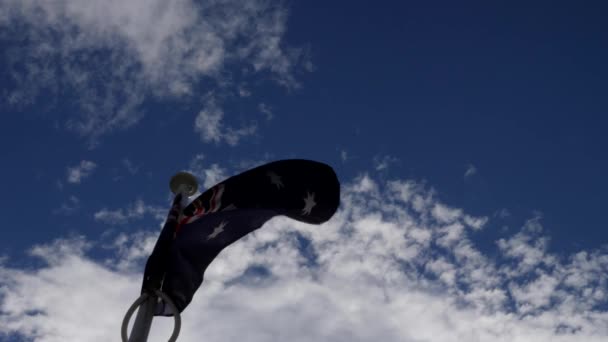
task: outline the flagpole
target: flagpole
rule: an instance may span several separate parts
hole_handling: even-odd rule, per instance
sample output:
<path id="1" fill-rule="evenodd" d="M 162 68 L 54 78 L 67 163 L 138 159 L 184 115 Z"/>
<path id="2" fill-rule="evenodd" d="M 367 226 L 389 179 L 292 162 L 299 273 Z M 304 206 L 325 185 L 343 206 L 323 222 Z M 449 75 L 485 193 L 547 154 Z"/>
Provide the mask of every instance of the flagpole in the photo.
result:
<path id="1" fill-rule="evenodd" d="M 159 299 L 161 299 L 172 309 L 175 322 L 174 327 L 174 331 L 169 341 L 171 342 L 176 341 L 181 325 L 181 319 L 180 314 L 177 308 L 168 296 L 159 290 L 150 291 L 146 290 L 132 305 L 128 310 L 123 320 L 121 331 L 122 342 L 146 342 L 150 331 L 156 308 Z M 194 176 L 186 172 L 179 172 L 171 178 L 170 183 L 171 190 L 174 194 L 174 206 L 171 210 L 175 210 L 175 202 L 179 199 L 180 202 L 185 200 L 196 192 L 198 188 L 198 184 Z M 131 335 L 127 338 L 128 323 L 135 309 L 138 309 L 137 315 L 131 331 Z M 177 206 L 177 212 L 174 214 L 170 212 L 168 220 L 172 220 L 172 215 L 175 215 L 174 220 L 179 220 L 183 203 L 178 203 Z"/>
<path id="2" fill-rule="evenodd" d="M 149 292 L 144 292 L 131 306 L 124 317 L 121 329 L 122 342 L 146 342 L 149 334 L 157 303 L 160 297 L 173 313 L 174 323 L 174 329 L 172 334 L 168 341 L 175 342 L 178 338 L 181 327 L 181 316 L 179 311 L 171 299 L 165 294 L 158 290 L 152 294 Z M 131 337 L 128 337 L 128 324 L 134 311 L 139 308 L 138 313 L 132 330 Z"/>
<path id="3" fill-rule="evenodd" d="M 157 298 L 154 294 L 148 294 L 148 296 L 142 300 L 144 301 L 140 305 L 138 311 L 128 342 L 146 342 L 148 338 L 149 333 L 154 316 L 156 306 Z"/>

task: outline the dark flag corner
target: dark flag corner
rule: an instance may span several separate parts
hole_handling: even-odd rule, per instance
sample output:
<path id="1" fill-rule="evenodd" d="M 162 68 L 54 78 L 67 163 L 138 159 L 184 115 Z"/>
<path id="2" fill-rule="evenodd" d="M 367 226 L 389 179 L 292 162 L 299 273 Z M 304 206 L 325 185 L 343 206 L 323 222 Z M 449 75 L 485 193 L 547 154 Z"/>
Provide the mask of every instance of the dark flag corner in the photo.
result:
<path id="1" fill-rule="evenodd" d="M 320 224 L 329 220 L 337 210 L 340 200 L 340 185 L 335 172 L 329 165 L 314 161 L 297 159 L 273 162 L 257 167 L 227 179 L 204 192 L 185 208 L 180 207 L 181 196 L 176 196 L 171 210 L 154 249 L 147 262 L 141 292 L 159 290 L 167 294 L 181 313 L 191 301 L 196 291 L 202 283 L 205 270 L 213 260 L 224 248 L 251 232 L 259 228 L 272 217 L 283 215 L 298 221 L 314 224 Z M 164 303 L 160 303 L 155 314 L 167 316 L 173 315 Z"/>

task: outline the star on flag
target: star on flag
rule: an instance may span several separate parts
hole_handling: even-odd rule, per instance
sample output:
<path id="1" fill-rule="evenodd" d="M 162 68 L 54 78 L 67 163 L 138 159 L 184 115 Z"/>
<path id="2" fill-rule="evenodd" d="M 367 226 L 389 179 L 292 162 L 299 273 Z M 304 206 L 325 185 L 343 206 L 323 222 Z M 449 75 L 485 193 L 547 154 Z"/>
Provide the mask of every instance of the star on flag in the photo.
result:
<path id="1" fill-rule="evenodd" d="M 267 175 L 270 179 L 270 182 L 278 188 L 276 189 L 280 189 L 284 187 L 284 185 L 282 181 L 280 176 L 275 173 L 271 171 L 267 173 Z"/>
<path id="2" fill-rule="evenodd" d="M 303 199 L 305 203 L 305 205 L 303 209 L 302 210 L 302 214 L 305 215 L 310 215 L 310 214 L 312 210 L 316 205 L 317 204 L 314 199 L 315 193 L 312 193 L 308 192 L 307 195 L 307 197 Z"/>
<path id="3" fill-rule="evenodd" d="M 207 240 L 214 239 L 218 235 L 224 231 L 224 228 L 227 224 L 227 222 L 223 221 L 216 227 L 215 227 L 213 232 L 208 236 L 207 235 Z"/>

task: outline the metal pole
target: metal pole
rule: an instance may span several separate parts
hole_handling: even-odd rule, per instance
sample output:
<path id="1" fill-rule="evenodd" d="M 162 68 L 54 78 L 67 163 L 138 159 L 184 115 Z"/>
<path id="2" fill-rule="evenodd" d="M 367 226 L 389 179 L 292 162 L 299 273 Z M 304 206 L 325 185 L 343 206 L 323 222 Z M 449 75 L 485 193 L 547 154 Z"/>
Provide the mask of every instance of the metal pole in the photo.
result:
<path id="1" fill-rule="evenodd" d="M 150 329 L 156 304 L 159 298 L 163 300 L 165 304 L 169 307 L 173 314 L 174 320 L 174 330 L 168 342 L 176 342 L 181 328 L 181 316 L 179 311 L 168 295 L 156 290 L 152 296 L 149 292 L 144 292 L 130 307 L 125 315 L 121 328 L 121 338 L 122 342 L 146 342 Z M 134 312 L 138 307 L 140 309 L 132 330 L 131 338 L 128 335 L 128 324 Z"/>
<path id="2" fill-rule="evenodd" d="M 154 315 L 155 307 L 156 309 L 157 298 L 155 294 L 151 294 L 140 306 L 128 341 L 131 342 L 146 342 L 148 337 Z"/>
<path id="3" fill-rule="evenodd" d="M 158 298 L 156 294 L 148 293 L 149 297 L 140 305 L 138 311 L 128 342 L 146 342 L 150 331 Z M 187 185 L 178 183 L 176 197 L 181 194 L 184 199 L 184 194 Z M 180 204 L 180 211 L 181 209 L 181 202 Z"/>
<path id="4" fill-rule="evenodd" d="M 159 289 L 154 289 L 155 293 L 151 293 L 149 290 L 144 292 L 133 304 L 128 310 L 123 320 L 121 331 L 121 335 L 123 342 L 146 342 L 148 338 L 157 304 L 160 297 L 170 307 L 173 312 L 175 322 L 174 331 L 169 341 L 172 342 L 176 341 L 181 327 L 181 318 L 178 309 L 167 295 L 162 293 Z M 172 177 L 170 184 L 171 191 L 176 195 L 174 199 L 174 204 L 169 214 L 168 221 L 173 220 L 177 223 L 181 214 L 181 209 L 184 203 L 175 203 L 178 196 L 180 197 L 180 201 L 187 201 L 187 197 L 192 195 L 196 192 L 198 185 L 193 175 L 185 172 L 181 172 Z M 128 336 L 128 323 L 136 307 L 138 311 L 130 336 Z M 164 226 L 163 232 L 166 230 Z"/>

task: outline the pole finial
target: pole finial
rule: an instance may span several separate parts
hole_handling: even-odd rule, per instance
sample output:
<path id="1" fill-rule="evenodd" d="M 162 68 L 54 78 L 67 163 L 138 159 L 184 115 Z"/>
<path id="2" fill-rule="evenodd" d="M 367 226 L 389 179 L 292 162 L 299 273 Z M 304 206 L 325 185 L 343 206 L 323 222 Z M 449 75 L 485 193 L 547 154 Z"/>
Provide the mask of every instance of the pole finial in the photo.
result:
<path id="1" fill-rule="evenodd" d="M 187 197 L 191 196 L 195 194 L 198 188 L 198 183 L 195 177 L 190 173 L 182 171 L 175 174 L 171 179 L 169 185 L 171 190 L 173 194 L 183 193 L 183 195 Z"/>

